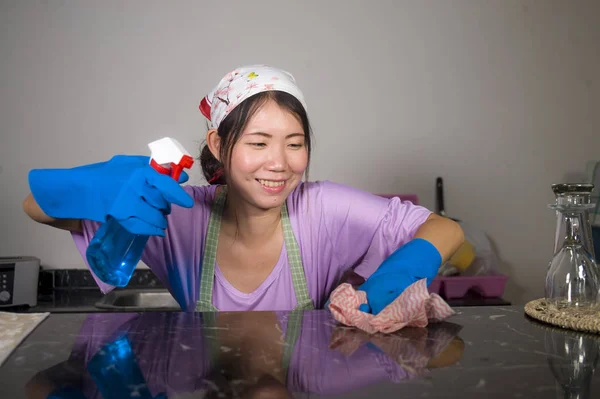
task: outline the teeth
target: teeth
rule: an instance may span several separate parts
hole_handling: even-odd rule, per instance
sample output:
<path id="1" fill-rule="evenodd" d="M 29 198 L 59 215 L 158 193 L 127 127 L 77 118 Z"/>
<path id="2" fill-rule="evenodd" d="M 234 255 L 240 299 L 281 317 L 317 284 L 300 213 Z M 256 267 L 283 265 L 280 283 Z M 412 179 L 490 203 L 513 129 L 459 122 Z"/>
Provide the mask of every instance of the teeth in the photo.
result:
<path id="1" fill-rule="evenodd" d="M 279 181 L 277 182 L 266 180 L 258 179 L 259 182 L 263 185 L 267 187 L 278 187 L 283 185 L 284 183 L 283 181 Z"/>

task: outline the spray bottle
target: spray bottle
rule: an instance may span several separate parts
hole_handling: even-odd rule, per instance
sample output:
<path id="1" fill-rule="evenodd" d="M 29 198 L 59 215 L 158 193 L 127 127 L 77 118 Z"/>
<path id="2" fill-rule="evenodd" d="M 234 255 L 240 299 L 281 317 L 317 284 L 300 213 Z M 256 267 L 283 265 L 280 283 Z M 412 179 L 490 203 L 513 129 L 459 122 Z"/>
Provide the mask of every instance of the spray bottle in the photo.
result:
<path id="1" fill-rule="evenodd" d="M 147 243 L 149 236 L 130 233 L 115 219 L 109 216 L 106 222 L 102 224 L 91 241 L 86 252 L 86 258 L 91 269 L 98 278 L 105 283 L 118 287 L 125 287 L 128 283 Z M 178 141 L 172 138 L 166 137 L 148 144 L 151 152 L 150 165 L 159 173 L 168 175 L 177 181 L 184 168 L 190 168 L 194 160 Z"/>

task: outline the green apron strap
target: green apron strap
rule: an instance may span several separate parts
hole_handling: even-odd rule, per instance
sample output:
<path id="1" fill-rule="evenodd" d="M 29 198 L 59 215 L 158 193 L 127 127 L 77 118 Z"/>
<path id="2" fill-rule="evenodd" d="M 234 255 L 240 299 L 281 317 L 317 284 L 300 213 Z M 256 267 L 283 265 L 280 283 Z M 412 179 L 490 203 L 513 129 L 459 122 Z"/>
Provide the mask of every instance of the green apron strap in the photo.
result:
<path id="1" fill-rule="evenodd" d="M 213 306 L 212 301 L 217 248 L 222 215 L 224 208 L 227 191 L 226 185 L 222 187 L 221 193 L 217 195 L 212 205 L 207 234 L 206 234 L 199 291 L 199 298 L 195 310 L 201 312 L 218 310 Z M 294 290 L 297 302 L 296 310 L 310 310 L 315 309 L 309 295 L 305 274 L 299 248 L 291 226 L 286 202 L 284 202 L 281 212 L 281 218 L 288 261 L 290 268 Z"/>
<path id="2" fill-rule="evenodd" d="M 222 215 L 226 197 L 226 186 L 224 186 L 219 195 L 217 195 L 212 204 L 211 212 L 208 226 L 208 230 L 205 239 L 205 246 L 203 256 L 201 276 L 199 291 L 199 298 L 195 310 L 200 312 L 213 311 L 217 311 L 212 302 L 212 297 L 214 281 L 214 274 L 218 241 Z"/>
<path id="3" fill-rule="evenodd" d="M 288 260 L 290 267 L 293 285 L 297 301 L 297 305 L 296 310 L 312 310 L 314 307 L 309 295 L 307 285 L 304 269 L 298 245 L 292 229 L 287 208 L 287 204 L 285 201 L 282 207 L 281 217 Z"/>

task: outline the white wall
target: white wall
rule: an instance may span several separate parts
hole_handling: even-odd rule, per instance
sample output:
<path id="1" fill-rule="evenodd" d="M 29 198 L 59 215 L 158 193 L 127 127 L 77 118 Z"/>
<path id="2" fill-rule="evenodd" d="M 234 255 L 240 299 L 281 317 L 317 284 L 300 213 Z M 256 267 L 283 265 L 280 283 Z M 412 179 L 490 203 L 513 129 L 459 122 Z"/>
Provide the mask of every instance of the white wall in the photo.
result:
<path id="1" fill-rule="evenodd" d="M 47 268 L 84 268 L 69 235 L 29 221 L 20 205 L 28 192 L 27 171 L 39 167 L 67 167 L 106 159 L 116 153 L 146 153 L 146 143 L 167 133 L 178 137 L 186 147 L 193 148 L 202 142 L 206 124 L 197 109 L 200 98 L 227 72 L 240 64 L 269 63 L 292 71 L 306 94 L 317 143 L 310 178 L 333 180 L 376 192 L 412 192 L 419 195 L 424 206 L 433 207 L 435 176 L 445 177 L 447 212 L 480 227 L 491 236 L 503 261 L 502 271 L 512 276 L 506 297 L 519 303 L 542 295 L 544 275 L 551 253 L 555 219 L 545 205 L 554 199 L 549 186 L 583 170 L 587 160 L 600 159 L 600 1 L 456 1 L 235 1 L 34 1 L 4 0 L 0 4 L 0 255 L 31 254 L 40 257 Z M 193 170 L 192 183 L 203 183 L 199 169 Z"/>

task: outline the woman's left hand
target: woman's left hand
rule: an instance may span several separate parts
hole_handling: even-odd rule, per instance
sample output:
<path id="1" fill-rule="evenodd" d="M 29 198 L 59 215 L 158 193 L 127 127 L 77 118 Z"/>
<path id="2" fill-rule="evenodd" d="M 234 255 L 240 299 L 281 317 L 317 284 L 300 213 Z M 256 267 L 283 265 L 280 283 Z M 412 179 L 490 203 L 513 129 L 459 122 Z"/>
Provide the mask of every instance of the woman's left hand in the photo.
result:
<path id="1" fill-rule="evenodd" d="M 380 266 L 358 289 L 367 293 L 368 304 L 361 305 L 360 310 L 368 313 L 377 314 L 392 302 L 409 286 L 419 280 L 426 278 L 428 287 L 437 274 L 441 265 L 451 257 L 464 241 L 464 234 L 458 223 L 439 215 L 431 214 L 427 220 L 421 225 L 415 234 L 415 238 L 401 247 L 389 256 Z"/>
<path id="2" fill-rule="evenodd" d="M 416 232 L 414 238 L 391 254 L 367 280 L 357 289 L 366 292 L 368 304 L 361 305 L 359 309 L 364 312 L 371 313 L 375 315 L 380 312 L 402 294 L 407 287 L 423 278 L 427 278 L 427 286 L 429 286 L 437 274 L 441 265 L 449 259 L 464 242 L 464 234 L 459 224 L 447 218 L 432 213 Z"/>
<path id="3" fill-rule="evenodd" d="M 366 292 L 368 304 L 361 305 L 359 309 L 364 312 L 377 314 L 392 302 L 409 286 L 420 279 L 427 278 L 428 286 L 436 275 L 441 263 L 442 258 L 437 249 L 425 239 L 417 238 L 404 245 L 384 261 L 380 266 L 357 290 Z"/>

